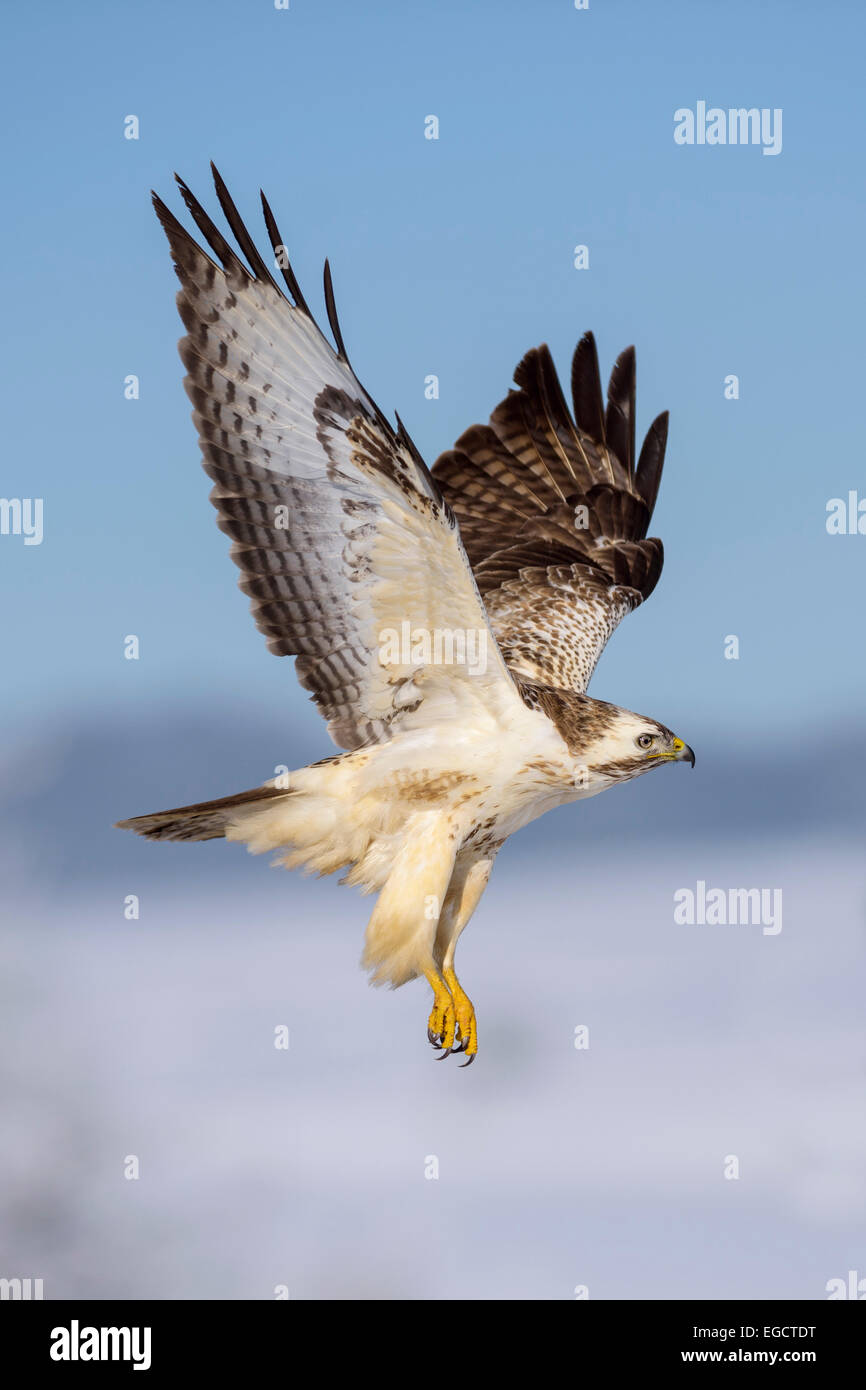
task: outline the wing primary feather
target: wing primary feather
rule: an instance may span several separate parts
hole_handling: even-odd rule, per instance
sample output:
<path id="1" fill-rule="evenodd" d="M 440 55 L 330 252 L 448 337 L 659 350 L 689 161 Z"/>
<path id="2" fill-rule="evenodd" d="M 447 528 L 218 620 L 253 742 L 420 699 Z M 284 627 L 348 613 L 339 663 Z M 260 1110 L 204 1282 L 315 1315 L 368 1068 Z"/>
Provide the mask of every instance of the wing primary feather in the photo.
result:
<path id="1" fill-rule="evenodd" d="M 637 489 L 647 506 L 651 518 L 658 492 L 663 466 L 666 448 L 669 420 L 669 413 L 665 410 L 652 423 L 643 444 L 637 466 L 636 475 L 636 483 Z"/>
<path id="2" fill-rule="evenodd" d="M 215 164 L 211 161 L 211 169 L 218 200 L 228 223 L 239 245 L 256 276 L 271 285 L 274 289 L 278 288 L 272 275 L 256 246 L 241 217 Z"/>
<path id="3" fill-rule="evenodd" d="M 627 470 L 630 477 L 634 478 L 635 438 L 635 388 L 636 368 L 634 346 L 629 346 L 620 353 L 610 375 L 605 422 L 605 435 L 607 443 Z"/>
<path id="4" fill-rule="evenodd" d="M 324 294 L 328 319 L 337 347 L 338 357 L 352 370 L 338 318 L 329 261 L 326 257 L 324 265 Z M 365 394 L 379 424 L 385 431 L 388 438 L 395 438 L 393 426 L 372 397 L 365 389 Z M 430 475 L 426 464 L 405 429 L 402 434 L 415 460 L 422 468 L 425 474 Z"/>
<path id="5" fill-rule="evenodd" d="M 260 194 L 266 226 L 276 260 L 292 296 L 295 306 L 305 314 L 310 320 L 315 321 L 301 290 L 288 258 L 285 245 L 280 234 L 277 224 L 264 192 L 260 190 Z"/>
<path id="6" fill-rule="evenodd" d="M 559 429 L 567 432 L 576 443 L 585 461 L 585 454 L 579 438 L 572 425 L 568 408 L 551 354 L 546 346 L 537 353 L 536 366 L 539 394 L 545 408 L 559 455 L 568 473 L 577 481 L 577 475 L 572 461 L 559 436 Z"/>
<path id="7" fill-rule="evenodd" d="M 571 384 L 575 418 L 579 427 L 583 430 L 598 444 L 605 445 L 605 417 L 597 350 L 593 333 L 589 330 L 581 338 L 576 348 L 572 364 Z"/>
<path id="8" fill-rule="evenodd" d="M 339 358 L 352 370 L 338 318 L 329 261 L 326 257 L 324 265 L 324 294 L 328 319 L 337 347 Z M 398 424 L 397 437 L 402 438 L 413 457 L 431 483 L 436 494 L 439 486 L 434 483 L 427 465 L 399 418 L 395 413 Z M 395 437 L 394 428 L 368 391 L 364 392 L 379 424 L 390 439 Z"/>
<path id="9" fill-rule="evenodd" d="M 328 258 L 324 263 L 324 293 L 328 319 L 338 350 L 339 355 L 346 364 L 350 365 L 338 318 L 331 274 Z"/>
<path id="10" fill-rule="evenodd" d="M 191 248 L 194 254 L 203 257 L 216 273 L 218 269 L 216 263 L 191 236 L 166 205 L 156 192 L 151 190 L 151 198 L 154 209 L 168 239 L 173 254 L 176 272 L 181 275 L 180 256 L 180 248 Z"/>
<path id="11" fill-rule="evenodd" d="M 225 269 L 235 274 L 239 273 L 248 280 L 250 276 L 243 264 L 180 176 L 175 173 L 175 178 L 185 203 L 194 221 Z"/>

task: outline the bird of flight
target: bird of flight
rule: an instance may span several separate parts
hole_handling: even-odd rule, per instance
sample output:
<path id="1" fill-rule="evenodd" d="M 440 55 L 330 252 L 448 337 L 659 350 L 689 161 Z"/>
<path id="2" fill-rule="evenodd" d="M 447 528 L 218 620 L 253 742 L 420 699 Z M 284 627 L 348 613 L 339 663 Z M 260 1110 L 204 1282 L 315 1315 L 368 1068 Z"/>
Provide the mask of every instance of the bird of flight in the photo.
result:
<path id="1" fill-rule="evenodd" d="M 218 200 L 245 264 L 180 178 L 179 191 L 214 261 L 154 194 L 181 286 L 177 303 L 187 332 L 179 347 L 213 502 L 258 626 L 275 655 L 295 655 L 297 677 L 311 693 L 342 753 L 240 794 L 119 822 L 152 840 L 239 840 L 254 853 L 276 851 L 277 862 L 326 874 L 343 869 L 345 881 L 379 897 L 366 931 L 362 963 L 375 982 L 398 986 L 423 974 L 434 991 L 427 1038 L 437 1048 L 474 1059 L 479 1045 L 474 1007 L 455 974 L 456 942 L 481 898 L 498 850 L 509 835 L 557 805 L 591 796 L 669 762 L 695 761 L 692 750 L 661 723 L 586 695 L 587 686 L 604 646 L 621 619 L 651 594 L 662 568 L 662 544 L 646 535 L 661 478 L 668 414 L 655 419 L 635 459 L 635 356 L 628 347 L 614 365 L 604 407 L 593 334 L 581 338 L 572 363 L 573 418 L 546 345 L 530 350 L 515 370 L 515 384 L 484 425 L 473 425 L 428 469 L 398 417 L 394 428 L 357 380 L 346 353 L 326 261 L 323 293 L 335 347 L 323 336 L 300 290 L 267 200 L 261 199 L 275 261 L 265 263 L 215 168 Z"/>

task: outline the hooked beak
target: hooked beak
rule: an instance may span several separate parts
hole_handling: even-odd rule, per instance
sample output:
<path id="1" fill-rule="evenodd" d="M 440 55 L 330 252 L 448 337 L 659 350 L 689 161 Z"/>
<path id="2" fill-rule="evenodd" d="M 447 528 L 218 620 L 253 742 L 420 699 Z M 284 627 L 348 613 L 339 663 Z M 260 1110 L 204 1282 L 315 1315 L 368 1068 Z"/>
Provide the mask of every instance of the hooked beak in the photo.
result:
<path id="1" fill-rule="evenodd" d="M 695 763 L 695 755 L 693 750 L 679 738 L 674 738 L 672 746 L 673 750 L 673 760 L 680 761 L 689 762 L 694 769 Z"/>

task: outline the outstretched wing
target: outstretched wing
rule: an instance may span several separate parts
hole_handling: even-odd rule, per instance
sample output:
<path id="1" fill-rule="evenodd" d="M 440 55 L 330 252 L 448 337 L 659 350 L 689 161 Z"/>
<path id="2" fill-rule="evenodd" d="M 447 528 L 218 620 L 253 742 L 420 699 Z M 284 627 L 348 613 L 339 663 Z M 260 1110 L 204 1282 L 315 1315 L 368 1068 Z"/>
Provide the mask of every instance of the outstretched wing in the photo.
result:
<path id="1" fill-rule="evenodd" d="M 262 195 L 266 226 L 291 299 L 280 289 L 238 214 L 222 180 L 213 169 L 218 199 L 248 269 L 181 180 L 177 179 L 188 210 L 221 265 L 208 256 L 154 193 L 154 205 L 170 244 L 182 288 L 177 302 L 188 335 L 179 344 L 195 421 L 220 526 L 234 541 L 231 552 L 258 626 L 276 655 L 297 655 L 297 674 L 321 710 L 336 744 L 350 748 L 481 705 L 495 715 L 521 699 L 496 644 L 452 513 L 401 423 L 395 431 L 357 380 L 349 364 L 336 314 L 330 272 L 325 263 L 325 299 L 336 351 L 317 327 L 292 271 L 270 208 Z"/>
<path id="2" fill-rule="evenodd" d="M 623 616 L 649 596 L 662 570 L 662 541 L 645 538 L 660 482 L 667 435 L 668 413 L 660 414 L 649 429 L 635 467 L 635 359 L 633 347 L 625 350 L 615 363 L 604 408 L 594 336 L 587 332 L 576 348 L 572 371 L 574 419 L 569 411 L 547 346 L 530 350 L 515 370 L 515 386 L 493 412 L 488 426 L 474 425 L 433 465 L 433 476 L 459 521 L 462 538 L 505 660 L 518 681 L 580 692 L 585 691 L 605 644 Z"/>

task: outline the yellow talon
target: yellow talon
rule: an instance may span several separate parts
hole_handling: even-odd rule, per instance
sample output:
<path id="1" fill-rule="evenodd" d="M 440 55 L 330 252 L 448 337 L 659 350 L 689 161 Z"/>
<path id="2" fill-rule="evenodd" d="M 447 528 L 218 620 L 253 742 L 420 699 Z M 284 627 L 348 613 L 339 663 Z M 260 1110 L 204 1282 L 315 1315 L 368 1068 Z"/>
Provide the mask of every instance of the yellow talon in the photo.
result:
<path id="1" fill-rule="evenodd" d="M 444 970 L 444 977 L 434 970 L 425 971 L 425 976 L 433 991 L 434 997 L 433 1007 L 428 1020 L 428 1039 L 432 1045 L 443 1048 L 440 1059 L 448 1055 L 452 1050 L 466 1053 L 467 1061 L 462 1065 L 468 1065 L 473 1061 L 478 1049 L 476 1017 L 472 1003 L 460 985 L 455 972 L 451 968 Z M 455 1048 L 455 1042 L 459 1036 L 459 1045 Z"/>
<path id="2" fill-rule="evenodd" d="M 461 1042 L 460 1050 L 467 1054 L 467 1062 L 463 1065 L 469 1065 L 478 1051 L 477 1023 L 473 1004 L 462 988 L 453 969 L 448 968 L 443 973 L 450 991 L 455 1017 L 456 1026 L 459 1031 Z"/>
<path id="3" fill-rule="evenodd" d="M 433 991 L 434 1002 L 428 1021 L 428 1039 L 432 1045 L 450 1048 L 453 1041 L 455 1022 L 452 996 L 442 977 L 434 969 L 424 973 Z M 451 1041 L 446 1044 L 445 1039 L 450 1031 Z"/>

